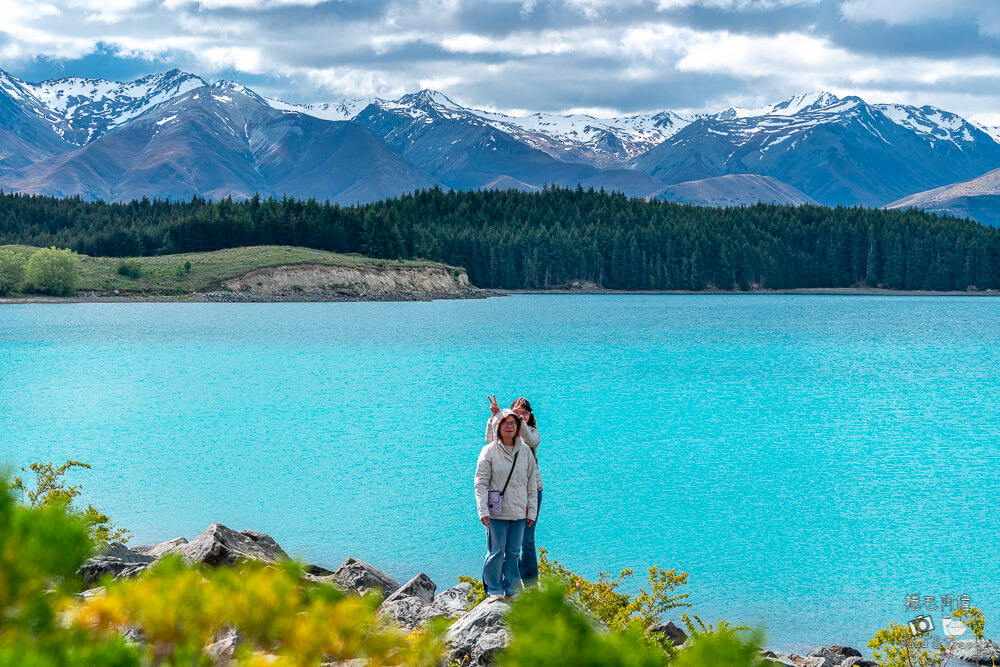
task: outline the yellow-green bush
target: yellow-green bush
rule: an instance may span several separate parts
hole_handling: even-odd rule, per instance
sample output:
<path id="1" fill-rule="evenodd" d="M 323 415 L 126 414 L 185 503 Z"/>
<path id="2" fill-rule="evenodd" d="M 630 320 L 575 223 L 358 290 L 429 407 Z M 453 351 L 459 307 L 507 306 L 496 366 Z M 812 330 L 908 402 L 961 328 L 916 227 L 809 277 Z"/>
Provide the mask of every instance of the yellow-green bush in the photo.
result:
<path id="1" fill-rule="evenodd" d="M 105 581 L 105 591 L 82 600 L 75 594 L 81 586 L 75 573 L 94 548 L 84 520 L 66 511 L 66 503 L 54 502 L 29 507 L 18 505 L 8 490 L 2 492 L 0 500 L 0 667 L 128 667 L 144 665 L 209 665 L 211 661 L 202 648 L 226 630 L 236 630 L 241 640 L 235 657 L 239 665 L 267 664 L 288 666 L 317 665 L 324 660 L 366 659 L 369 665 L 437 666 L 443 651 L 439 637 L 432 633 L 410 633 L 376 622 L 377 598 L 348 597 L 329 586 L 303 580 L 301 566 L 289 562 L 276 566 L 248 562 L 237 568 L 202 569 L 185 566 L 179 558 L 165 558 L 135 580 Z M 136 630 L 146 639 L 140 646 L 126 643 L 121 633 L 127 628 Z M 0 473 L 0 489 L 9 489 L 6 475 Z"/>
<path id="2" fill-rule="evenodd" d="M 31 463 L 28 469 L 21 468 L 22 473 L 30 472 L 34 474 L 34 487 L 28 487 L 20 476 L 13 477 L 11 486 L 14 491 L 20 492 L 24 504 L 31 508 L 58 506 L 80 517 L 86 525 L 91 539 L 98 544 L 127 541 L 131 536 L 130 532 L 117 526 L 111 522 L 108 516 L 100 512 L 90 503 L 82 510 L 77 510 L 72 503 L 81 493 L 81 484 L 67 486 L 63 476 L 73 468 L 91 469 L 87 463 L 69 460 L 58 467 L 51 463 Z"/>
<path id="3" fill-rule="evenodd" d="M 124 628 L 138 628 L 146 640 L 141 652 L 143 663 L 179 665 L 212 664 L 202 649 L 229 630 L 235 630 L 240 638 L 235 657 L 239 664 L 251 664 L 267 655 L 274 665 L 316 665 L 323 661 L 363 658 L 371 665 L 437 665 L 443 646 L 433 634 L 411 633 L 377 622 L 375 613 L 381 598 L 348 596 L 327 585 L 312 584 L 303 580 L 301 567 L 291 562 L 274 566 L 252 561 L 233 568 L 206 569 L 186 567 L 178 556 L 166 557 L 137 579 L 108 583 L 105 593 L 67 606 L 66 616 L 74 627 L 88 628 L 96 640 L 111 640 Z"/>
<path id="4" fill-rule="evenodd" d="M 515 602 L 507 617 L 512 637 L 511 645 L 500 657 L 500 667 L 564 667 L 662 667 L 668 664 L 672 667 L 753 667 L 764 664 L 759 647 L 763 637 L 758 633 L 741 631 L 721 623 L 717 629 L 704 626 L 694 627 L 690 646 L 680 651 L 665 652 L 658 646 L 652 645 L 640 625 L 633 623 L 619 630 L 603 631 L 595 627 L 593 620 L 569 602 L 572 593 L 562 584 L 549 579 L 538 588 L 528 590 Z"/>
<path id="5" fill-rule="evenodd" d="M 675 589 L 687 582 L 688 573 L 664 569 L 654 566 L 649 568 L 646 585 L 635 594 L 624 593 L 621 589 L 635 575 L 632 569 L 621 570 L 615 578 L 603 570 L 596 581 L 591 581 L 567 568 L 548 556 L 547 550 L 539 549 L 539 578 L 559 583 L 571 596 L 576 598 L 610 629 L 619 632 L 636 631 L 642 633 L 650 643 L 670 652 L 672 645 L 662 634 L 646 632 L 649 627 L 662 622 L 664 613 L 671 609 L 691 606 L 687 601 L 689 593 L 674 593 Z"/>
<path id="6" fill-rule="evenodd" d="M 19 291 L 23 285 L 26 267 L 26 261 L 23 255 L 7 249 L 0 249 L 0 296 Z"/>
<path id="7" fill-rule="evenodd" d="M 79 281 L 81 272 L 79 255 L 71 250 L 52 247 L 42 249 L 32 254 L 28 261 L 26 271 L 26 281 L 29 287 L 36 291 L 57 296 L 65 296 L 73 293 Z"/>

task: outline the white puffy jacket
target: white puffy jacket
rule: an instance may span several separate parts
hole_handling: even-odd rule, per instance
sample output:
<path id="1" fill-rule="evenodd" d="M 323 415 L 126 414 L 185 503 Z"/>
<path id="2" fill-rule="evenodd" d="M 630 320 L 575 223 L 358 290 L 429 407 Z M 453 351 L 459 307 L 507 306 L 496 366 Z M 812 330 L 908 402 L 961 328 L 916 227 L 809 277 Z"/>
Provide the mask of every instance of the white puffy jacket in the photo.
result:
<path id="1" fill-rule="evenodd" d="M 542 490 L 543 486 L 540 468 L 537 464 L 537 449 L 540 443 L 540 433 L 536 428 L 532 427 L 522 420 L 520 431 L 520 438 L 530 449 L 536 461 L 536 490 Z M 485 436 L 485 442 L 492 443 L 496 436 L 496 416 L 491 416 L 487 422 Z"/>
<path id="2" fill-rule="evenodd" d="M 474 481 L 477 508 L 480 519 L 490 517 L 488 506 L 488 491 L 502 491 L 513 466 L 513 471 L 503 497 L 501 514 L 490 518 L 506 520 L 530 519 L 534 521 L 537 517 L 537 495 L 535 484 L 537 467 L 530 448 L 522 442 L 520 438 L 516 438 L 514 447 L 508 448 L 498 439 L 483 447 L 478 458 Z"/>

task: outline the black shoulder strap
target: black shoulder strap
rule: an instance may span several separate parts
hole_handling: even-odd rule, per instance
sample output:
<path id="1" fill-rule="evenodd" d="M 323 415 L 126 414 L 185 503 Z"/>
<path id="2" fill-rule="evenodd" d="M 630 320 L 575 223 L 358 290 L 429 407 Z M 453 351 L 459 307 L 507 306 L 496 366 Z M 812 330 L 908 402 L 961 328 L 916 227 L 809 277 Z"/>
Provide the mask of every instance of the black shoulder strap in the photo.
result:
<path id="1" fill-rule="evenodd" d="M 502 491 L 500 493 L 501 496 L 503 496 L 509 484 L 513 471 L 516 466 L 517 459 L 520 449 L 515 454 L 509 474 Z"/>

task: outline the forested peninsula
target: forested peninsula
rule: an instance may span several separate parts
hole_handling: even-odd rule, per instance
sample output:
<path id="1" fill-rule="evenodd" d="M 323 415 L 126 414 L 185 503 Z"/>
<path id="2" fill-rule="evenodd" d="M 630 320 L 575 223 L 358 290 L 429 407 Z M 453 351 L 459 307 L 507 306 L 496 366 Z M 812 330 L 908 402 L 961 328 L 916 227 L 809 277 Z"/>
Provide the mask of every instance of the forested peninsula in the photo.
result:
<path id="1" fill-rule="evenodd" d="M 130 257 L 207 251 L 257 245 L 289 245 L 389 259 L 422 259 L 466 268 L 471 284 L 494 289 L 547 289 L 582 282 L 617 290 L 729 290 L 868 287 L 896 290 L 966 291 L 1000 289 L 1000 229 L 916 210 L 886 210 L 857 207 L 785 206 L 762 204 L 747 207 L 711 208 L 629 198 L 620 193 L 552 187 L 532 193 L 511 190 L 447 191 L 436 188 L 370 204 L 349 206 L 288 198 L 209 201 L 198 197 L 185 201 L 147 200 L 113 203 L 0 193 L 0 243 L 63 247 L 94 256 Z"/>

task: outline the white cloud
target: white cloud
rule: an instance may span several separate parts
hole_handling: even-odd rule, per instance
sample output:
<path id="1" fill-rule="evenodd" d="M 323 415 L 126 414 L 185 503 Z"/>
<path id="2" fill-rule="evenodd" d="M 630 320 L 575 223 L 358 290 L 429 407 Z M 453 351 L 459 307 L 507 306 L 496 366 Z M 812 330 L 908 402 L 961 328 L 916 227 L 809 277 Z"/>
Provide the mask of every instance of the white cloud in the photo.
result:
<path id="1" fill-rule="evenodd" d="M 852 22 L 865 22 L 876 21 L 896 26 L 922 22 L 959 18 L 974 21 L 984 35 L 1000 36 L 1000 3 L 994 0 L 845 0 L 840 7 L 842 16 Z"/>
<path id="2" fill-rule="evenodd" d="M 605 114 L 617 102 L 622 112 L 674 109 L 717 110 L 720 101 L 739 106 L 759 106 L 804 91 L 821 89 L 864 96 L 886 90 L 916 102 L 949 108 L 940 100 L 955 101 L 954 111 L 981 115 L 997 107 L 996 98 L 981 93 L 1000 79 L 1000 56 L 988 53 L 963 57 L 875 56 L 838 46 L 831 31 L 810 22 L 778 34 L 761 33 L 758 14 L 753 32 L 740 30 L 747 15 L 796 5 L 799 16 L 819 0 L 658 0 L 662 10 L 696 6 L 711 7 L 731 28 L 710 31 L 671 22 L 650 0 L 565 0 L 564 4 L 522 0 L 391 0 L 385 6 L 353 0 L 113 0 L 0 0 L 0 66 L 18 74 L 18 66 L 40 60 L 72 60 L 92 53 L 100 47 L 120 56 L 180 67 L 208 77 L 244 73 L 264 78 L 263 88 L 289 101 L 333 101 L 342 97 L 395 96 L 429 86 L 472 106 L 497 105 L 549 111 L 600 107 Z M 1000 26 L 1000 2 L 920 0 L 844 0 L 840 5 L 842 22 L 878 22 L 899 25 L 949 18 L 975 24 L 985 34 L 994 19 Z M 979 88 L 963 92 L 926 92 L 937 87 L 948 90 L 971 78 Z"/>

